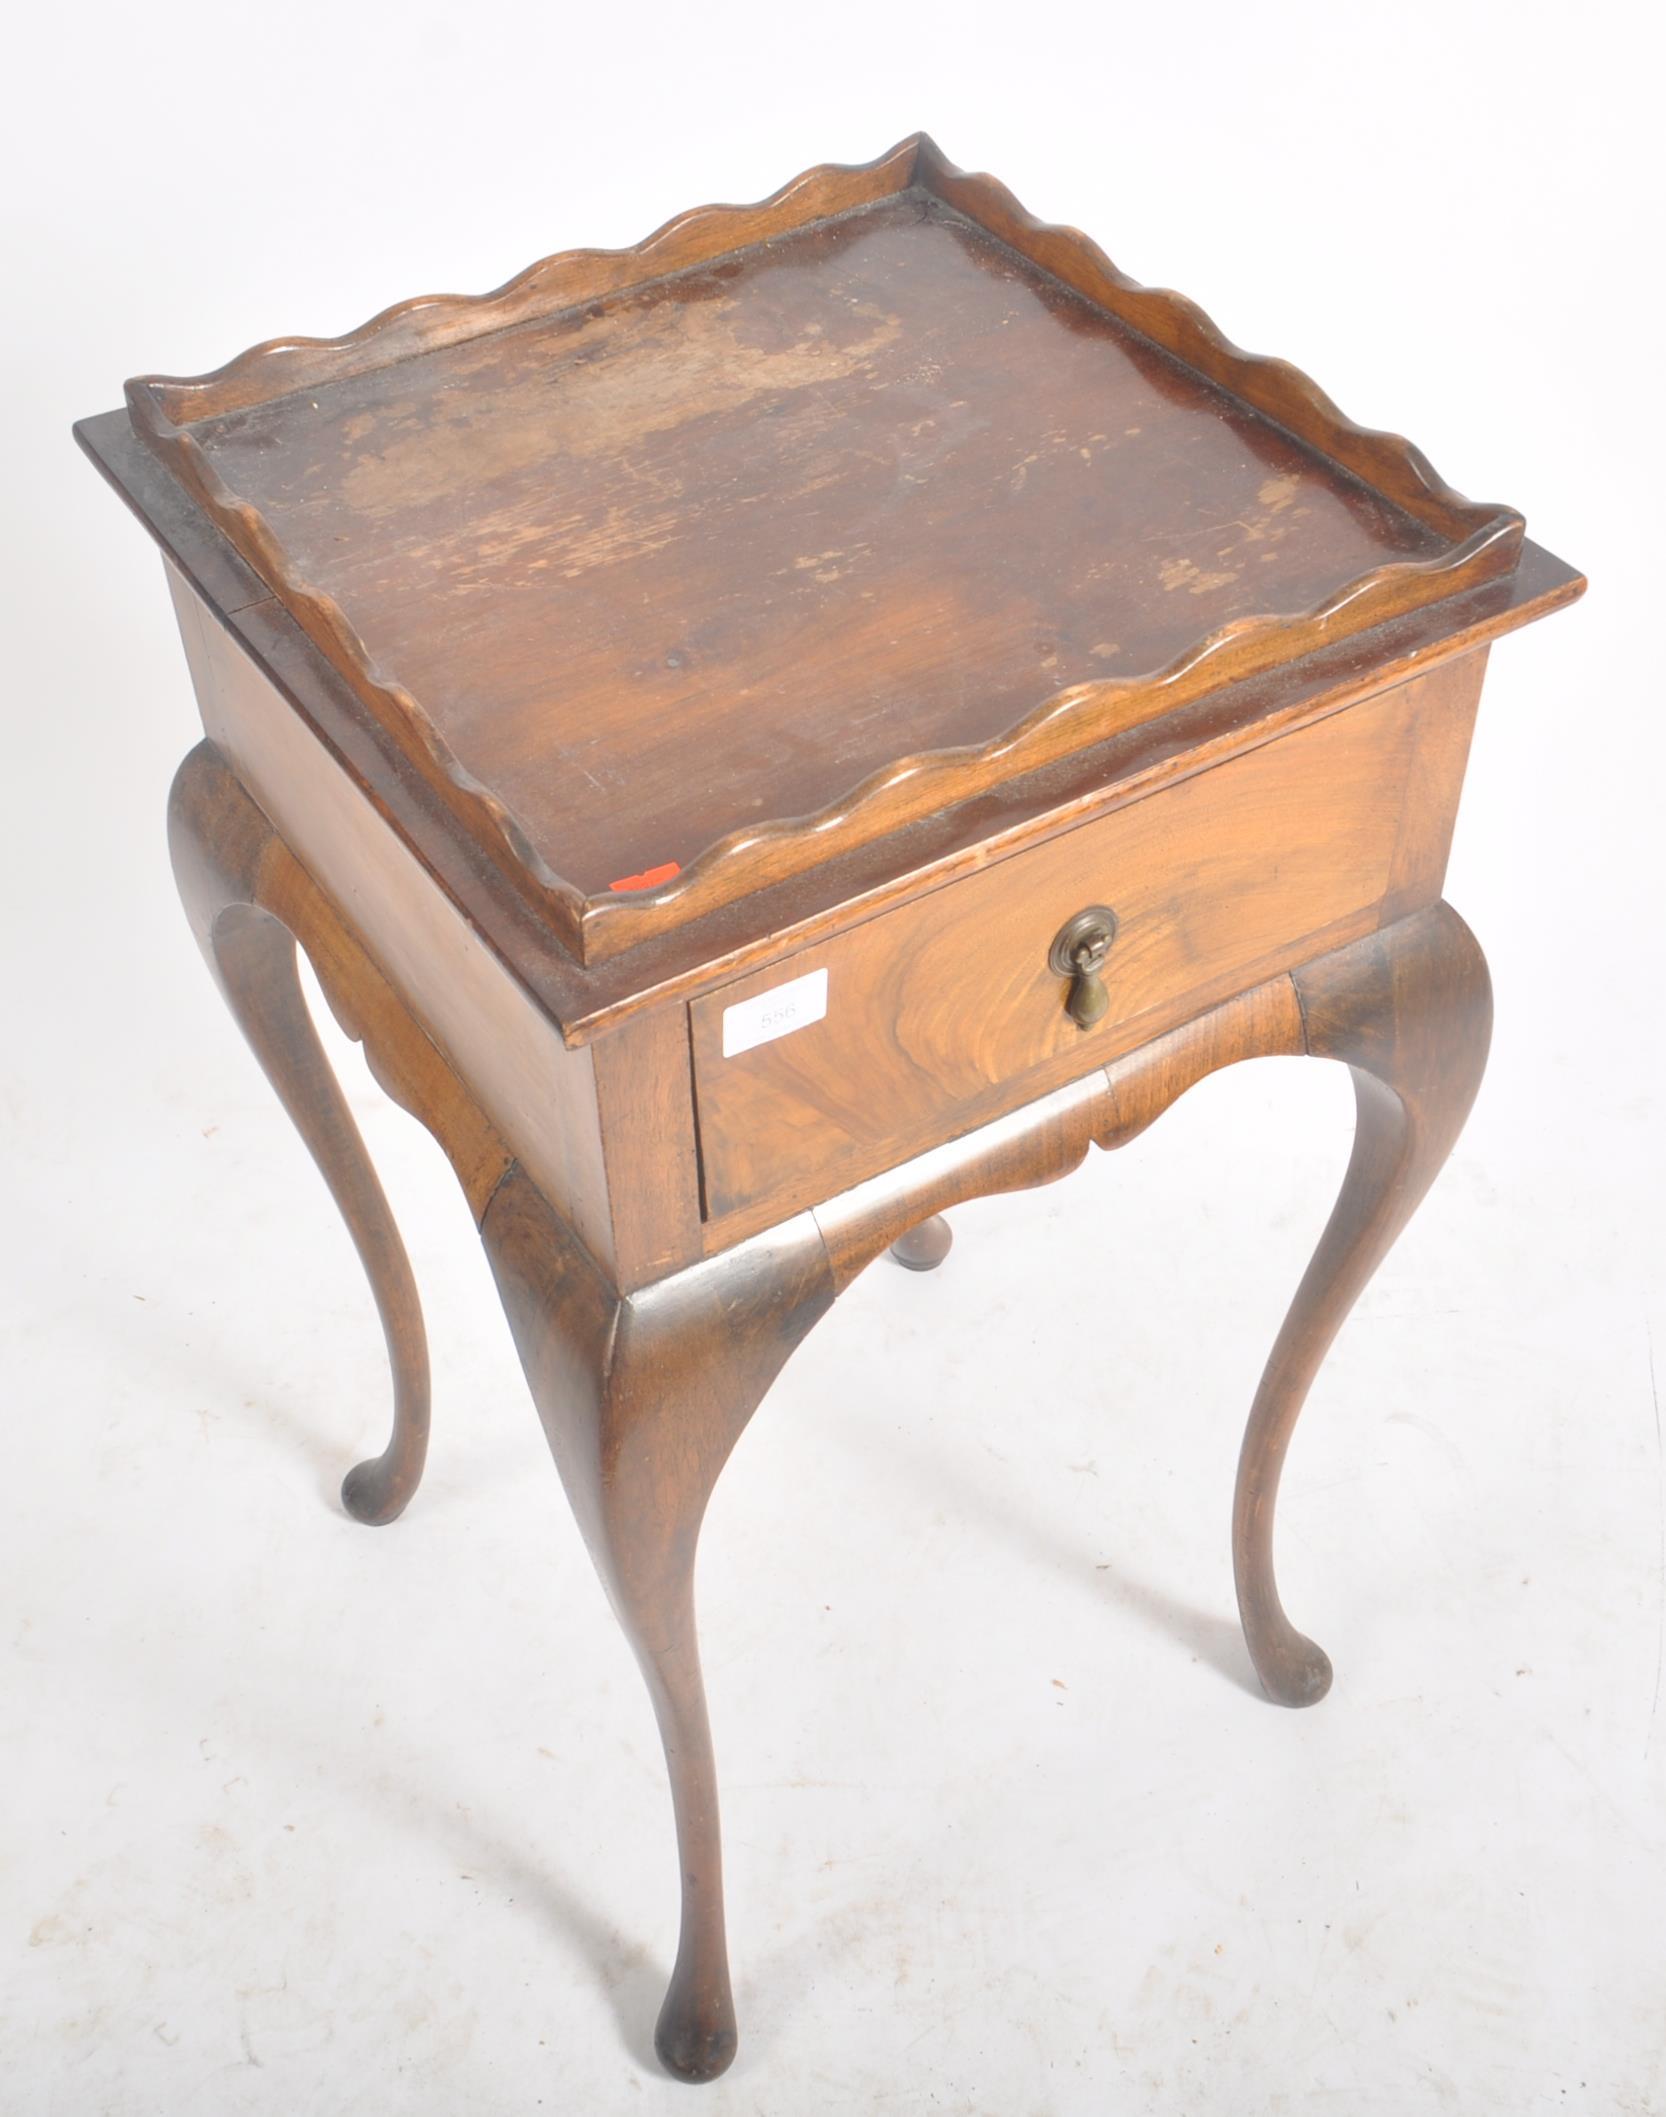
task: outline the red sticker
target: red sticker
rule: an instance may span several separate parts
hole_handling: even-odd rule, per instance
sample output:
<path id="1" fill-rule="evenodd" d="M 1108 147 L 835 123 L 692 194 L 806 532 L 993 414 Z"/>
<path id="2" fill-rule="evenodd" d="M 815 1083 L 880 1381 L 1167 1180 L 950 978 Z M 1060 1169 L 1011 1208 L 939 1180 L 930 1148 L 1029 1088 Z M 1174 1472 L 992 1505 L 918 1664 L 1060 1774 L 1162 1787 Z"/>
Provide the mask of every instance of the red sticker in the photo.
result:
<path id="1" fill-rule="evenodd" d="M 680 873 L 680 863 L 671 861 L 636 874 L 611 882 L 608 888 L 616 892 L 628 892 L 655 888 L 669 881 Z"/>

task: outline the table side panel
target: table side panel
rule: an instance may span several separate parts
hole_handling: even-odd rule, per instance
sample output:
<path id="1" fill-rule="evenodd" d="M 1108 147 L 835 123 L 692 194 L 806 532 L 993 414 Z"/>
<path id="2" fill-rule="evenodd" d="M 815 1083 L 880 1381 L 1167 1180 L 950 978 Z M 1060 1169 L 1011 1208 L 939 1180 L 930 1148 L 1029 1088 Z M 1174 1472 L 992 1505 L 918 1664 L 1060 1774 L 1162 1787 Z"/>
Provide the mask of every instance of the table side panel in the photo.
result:
<path id="1" fill-rule="evenodd" d="M 556 1024 L 519 985 L 353 784 L 320 741 L 171 565 L 164 561 L 206 732 L 298 858 L 334 902 L 515 1155 L 601 1263 L 614 1264 L 599 1113 L 591 1051 L 566 1047 Z"/>
<path id="2" fill-rule="evenodd" d="M 693 1001 L 690 1014 L 708 1249 L 829 1195 L 1085 1073 L 1243 989 L 1438 897 L 1485 654 L 1466 656 L 1009 859 Z M 1111 1011 L 1093 1031 L 1079 1031 L 1063 1009 L 1066 985 L 1046 964 L 1052 936 L 1080 908 L 1109 904 L 1121 923 L 1105 974 Z M 726 1059 L 724 1009 L 820 968 L 828 972 L 826 1017 Z"/>
<path id="3" fill-rule="evenodd" d="M 703 1247 L 687 1006 L 670 1000 L 633 1017 L 591 1045 L 610 1203 L 616 1284 L 628 1293 L 700 1258 Z"/>

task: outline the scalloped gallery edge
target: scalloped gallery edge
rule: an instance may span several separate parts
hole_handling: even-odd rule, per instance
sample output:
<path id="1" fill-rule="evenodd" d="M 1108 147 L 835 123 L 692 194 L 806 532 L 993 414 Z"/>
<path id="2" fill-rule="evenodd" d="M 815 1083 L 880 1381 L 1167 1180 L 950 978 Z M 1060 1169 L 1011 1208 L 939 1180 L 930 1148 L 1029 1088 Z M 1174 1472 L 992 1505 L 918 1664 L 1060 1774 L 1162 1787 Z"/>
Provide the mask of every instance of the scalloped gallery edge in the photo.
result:
<path id="1" fill-rule="evenodd" d="M 572 250 L 542 259 L 487 295 L 418 297 L 396 304 L 340 338 L 272 338 L 201 377 L 138 376 L 125 387 L 132 425 L 352 685 L 354 693 L 451 809 L 484 833 L 502 871 L 583 964 L 608 960 L 643 939 L 986 791 L 1001 779 L 1051 762 L 1191 702 L 1220 685 L 1315 651 L 1336 639 L 1511 572 L 1525 531 L 1515 510 L 1470 502 L 1444 482 L 1409 440 L 1358 426 L 1289 362 L 1242 352 L 1186 297 L 1131 281 L 1078 229 L 1039 222 L 995 178 L 960 171 L 921 133 L 867 164 L 812 167 L 756 206 L 707 205 L 678 214 L 634 247 Z M 1378 565 L 1301 612 L 1244 616 L 1207 634 L 1158 670 L 1071 686 L 1048 698 L 990 741 L 896 759 L 813 813 L 734 828 L 694 853 L 674 880 L 654 890 L 589 895 L 551 868 L 507 805 L 463 766 L 397 674 L 374 661 L 340 604 L 299 575 L 264 516 L 227 487 L 189 428 L 202 421 L 369 371 L 669 276 L 914 189 L 923 190 L 1450 542 L 1445 552 Z"/>

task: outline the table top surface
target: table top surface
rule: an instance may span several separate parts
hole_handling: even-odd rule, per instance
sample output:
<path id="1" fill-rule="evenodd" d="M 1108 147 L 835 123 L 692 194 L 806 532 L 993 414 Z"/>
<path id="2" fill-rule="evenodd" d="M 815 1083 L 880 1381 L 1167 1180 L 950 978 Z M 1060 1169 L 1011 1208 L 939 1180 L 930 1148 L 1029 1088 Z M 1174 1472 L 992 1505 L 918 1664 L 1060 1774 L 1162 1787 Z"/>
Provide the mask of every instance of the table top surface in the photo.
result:
<path id="1" fill-rule="evenodd" d="M 408 685 L 465 769 L 499 792 L 532 839 L 589 891 L 673 859 L 683 866 L 736 824 L 815 812 L 900 755 L 993 739 L 1066 685 L 1160 668 L 1221 623 L 1266 612 L 1300 612 L 1385 559 L 1433 554 L 1441 539 L 934 200 L 905 195 L 631 294 L 208 422 L 198 437 L 217 473 L 268 520 L 300 573 L 347 611 L 371 655 Z"/>
<path id="2" fill-rule="evenodd" d="M 1162 712 L 1213 682 L 1299 656 L 1341 630 L 1469 589 L 1514 558 L 1520 518 L 1464 502 L 1397 438 L 1362 434 L 1294 370 L 1241 355 L 1179 298 L 1132 287 L 1080 235 L 1040 228 L 990 179 L 965 179 L 916 141 L 860 171 L 814 171 L 758 209 L 702 209 L 629 253 L 570 253 L 479 302 L 408 304 L 341 342 L 273 341 L 210 377 L 130 384 L 134 423 L 426 764 L 498 828 L 499 851 L 577 906 L 576 925 L 623 902 L 689 917 L 838 846 L 899 829 L 1035 764 Z"/>

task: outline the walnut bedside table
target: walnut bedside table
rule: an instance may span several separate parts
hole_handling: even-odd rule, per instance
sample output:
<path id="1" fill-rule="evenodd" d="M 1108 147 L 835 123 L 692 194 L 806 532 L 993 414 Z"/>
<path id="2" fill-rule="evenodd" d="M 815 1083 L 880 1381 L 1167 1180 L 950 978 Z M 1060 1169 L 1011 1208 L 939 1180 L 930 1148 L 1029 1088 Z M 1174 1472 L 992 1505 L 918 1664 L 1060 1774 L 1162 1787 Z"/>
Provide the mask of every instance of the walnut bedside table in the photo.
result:
<path id="1" fill-rule="evenodd" d="M 379 1303 L 395 1384 L 392 1440 L 342 1487 L 353 1516 L 388 1523 L 415 1492 L 429 1431 L 424 1331 L 405 1251 L 303 1005 L 295 942 L 385 1088 L 438 1136 L 474 1211 L 561 1477 L 653 1696 L 671 1776 L 682 1883 L 682 1936 L 656 2039 L 665 2066 L 689 2081 L 720 2074 L 737 2048 L 725 1946 L 715 1772 L 696 1644 L 692 1580 L 700 1521 L 721 1466 L 783 1363 L 842 1289 L 887 1247 L 919 1269 L 942 1261 L 954 1202 L 1052 1179 L 1135 1134 L 1208 1071 L 1262 1053 L 1314 1054 L 1353 1069 L 1359 1126 L 1342 1194 L 1268 1363 L 1243 1441 L 1232 1537 L 1244 1633 L 1268 1695 L 1292 1706 L 1324 1696 L 1330 1664 L 1281 1610 L 1270 1551 L 1277 1483 L 1302 1400 L 1338 1327 L 1446 1158 L 1479 1084 L 1491 1017 L 1484 958 L 1440 889 L 1489 643 L 1580 594 L 1580 576 L 1526 540 L 1519 514 L 1463 499 L 1401 438 L 1359 429 L 1293 367 L 1241 354 L 1185 299 L 1133 285 L 1080 233 L 1037 223 L 991 178 L 962 174 L 921 136 L 862 168 L 816 168 L 760 206 L 687 212 L 632 250 L 557 255 L 488 296 L 407 301 L 339 340 L 273 339 L 207 376 L 130 382 L 126 408 L 82 423 L 80 443 L 163 548 L 207 738 L 181 766 L 169 818 L 180 891 L 209 966 L 346 1217 Z"/>

